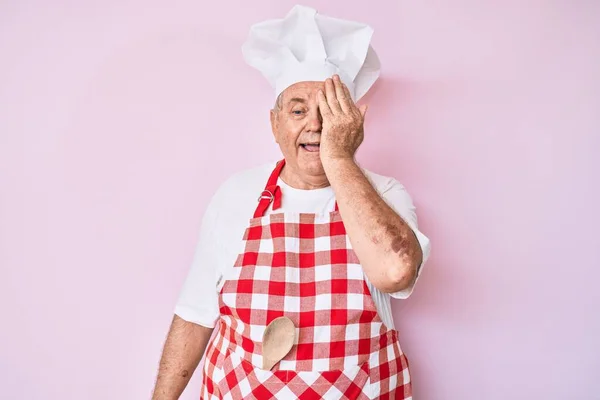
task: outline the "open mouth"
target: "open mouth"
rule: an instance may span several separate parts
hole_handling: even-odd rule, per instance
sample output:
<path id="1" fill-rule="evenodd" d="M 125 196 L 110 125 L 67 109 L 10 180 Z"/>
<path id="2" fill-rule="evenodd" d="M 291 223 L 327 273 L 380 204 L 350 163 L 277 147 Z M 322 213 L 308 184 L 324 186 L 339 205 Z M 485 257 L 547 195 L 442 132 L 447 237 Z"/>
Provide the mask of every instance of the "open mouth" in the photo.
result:
<path id="1" fill-rule="evenodd" d="M 304 144 L 301 144 L 301 147 L 305 150 L 309 152 L 318 152 L 320 148 L 320 143 L 308 143 Z"/>

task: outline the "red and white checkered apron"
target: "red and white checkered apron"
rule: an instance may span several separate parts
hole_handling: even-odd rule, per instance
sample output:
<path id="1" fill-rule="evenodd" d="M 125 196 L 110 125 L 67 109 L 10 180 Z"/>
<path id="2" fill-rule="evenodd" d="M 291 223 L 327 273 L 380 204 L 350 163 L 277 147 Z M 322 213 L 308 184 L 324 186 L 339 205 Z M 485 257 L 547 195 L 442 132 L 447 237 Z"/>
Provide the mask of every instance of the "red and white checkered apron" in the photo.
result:
<path id="1" fill-rule="evenodd" d="M 256 212 L 244 234 L 243 249 L 230 272 L 226 273 L 219 294 L 220 315 L 215 332 L 207 348 L 200 399 L 411 399 L 412 392 L 407 360 L 400 348 L 396 330 L 387 328 L 379 317 L 365 280 L 363 270 L 351 246 L 336 204 L 336 210 L 325 215 L 301 213 L 278 213 L 263 215 L 272 202 L 274 211 L 281 205 L 281 194 L 276 181 L 286 161 L 281 161 L 274 170 L 260 198 Z M 290 318 L 296 326 L 296 342 L 290 352 L 270 370 L 262 369 L 262 335 L 267 325 L 280 315 Z"/>

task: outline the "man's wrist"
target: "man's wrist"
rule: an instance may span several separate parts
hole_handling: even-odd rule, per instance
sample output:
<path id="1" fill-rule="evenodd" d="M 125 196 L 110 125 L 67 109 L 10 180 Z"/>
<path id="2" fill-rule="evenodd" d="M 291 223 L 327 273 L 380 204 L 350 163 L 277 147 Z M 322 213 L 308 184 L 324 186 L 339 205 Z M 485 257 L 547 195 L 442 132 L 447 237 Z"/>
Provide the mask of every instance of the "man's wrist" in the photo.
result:
<path id="1" fill-rule="evenodd" d="M 327 173 L 327 169 L 336 169 L 348 167 L 356 166 L 356 162 L 353 156 L 326 156 L 321 159 L 324 168 Z"/>
<path id="2" fill-rule="evenodd" d="M 352 175 L 352 171 L 361 170 L 353 157 L 327 157 L 322 160 L 323 167 L 326 175 L 328 179 L 334 188 L 339 184 L 343 177 L 346 176 Z"/>

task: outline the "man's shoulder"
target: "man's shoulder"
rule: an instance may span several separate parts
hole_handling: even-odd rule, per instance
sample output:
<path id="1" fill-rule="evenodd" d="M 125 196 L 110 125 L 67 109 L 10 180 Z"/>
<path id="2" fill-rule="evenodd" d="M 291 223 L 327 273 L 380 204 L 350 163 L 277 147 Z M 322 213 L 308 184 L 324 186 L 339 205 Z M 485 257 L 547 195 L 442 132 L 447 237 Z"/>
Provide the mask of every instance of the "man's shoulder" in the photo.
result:
<path id="1" fill-rule="evenodd" d="M 223 181 L 214 196 L 219 198 L 233 196 L 238 198 L 241 196 L 243 197 L 247 195 L 258 196 L 260 193 L 255 192 L 266 184 L 267 180 L 275 165 L 275 162 L 270 162 L 236 171 Z"/>
<path id="2" fill-rule="evenodd" d="M 361 166 L 363 172 L 367 178 L 379 193 L 381 194 L 395 187 L 400 188 L 405 188 L 396 178 L 389 176 L 380 174 Z"/>

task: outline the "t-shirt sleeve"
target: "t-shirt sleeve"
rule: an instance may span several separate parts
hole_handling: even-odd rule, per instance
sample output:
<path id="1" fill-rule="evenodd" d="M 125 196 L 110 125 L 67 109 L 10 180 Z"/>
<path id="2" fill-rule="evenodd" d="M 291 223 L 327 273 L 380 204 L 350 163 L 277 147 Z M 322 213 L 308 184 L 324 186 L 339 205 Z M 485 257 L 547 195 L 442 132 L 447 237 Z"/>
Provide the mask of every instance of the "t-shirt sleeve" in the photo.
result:
<path id="1" fill-rule="evenodd" d="M 211 328 L 215 326 L 219 313 L 216 286 L 218 277 L 219 253 L 218 238 L 216 234 L 218 223 L 218 198 L 216 194 L 211 200 L 203 216 L 192 263 L 178 299 L 175 309 L 175 314 L 187 321 Z"/>
<path id="2" fill-rule="evenodd" d="M 392 209 L 398 213 L 414 232 L 423 252 L 423 260 L 417 272 L 417 277 L 411 286 L 398 292 L 389 293 L 391 297 L 402 299 L 408 298 L 412 293 L 415 285 L 422 271 L 423 267 L 429 256 L 431 247 L 429 238 L 422 233 L 418 228 L 416 209 L 414 205 L 411 197 L 403 185 L 394 179 L 390 186 L 382 193 L 382 197 Z"/>

